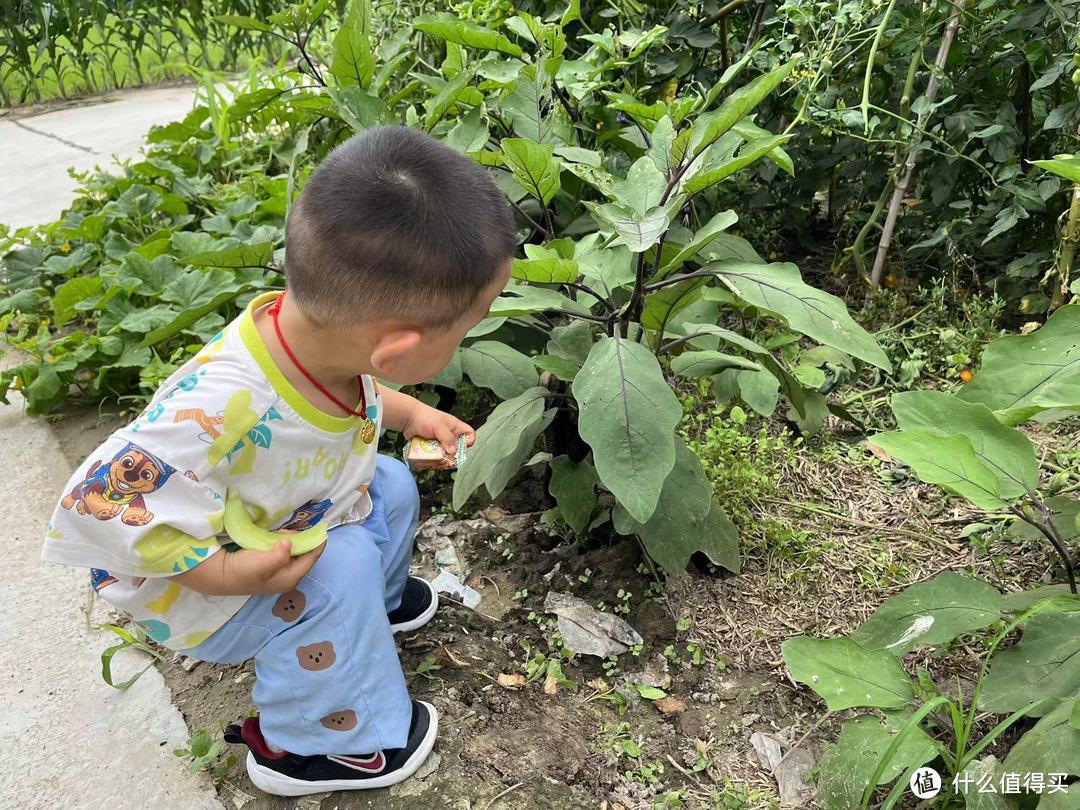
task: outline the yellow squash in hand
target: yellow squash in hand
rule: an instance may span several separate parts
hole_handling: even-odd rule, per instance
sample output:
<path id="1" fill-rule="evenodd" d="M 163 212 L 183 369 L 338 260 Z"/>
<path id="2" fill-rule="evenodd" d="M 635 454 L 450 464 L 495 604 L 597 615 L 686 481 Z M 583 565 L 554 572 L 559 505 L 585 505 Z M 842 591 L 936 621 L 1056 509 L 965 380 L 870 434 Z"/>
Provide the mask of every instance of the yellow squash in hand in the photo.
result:
<path id="1" fill-rule="evenodd" d="M 275 533 L 256 524 L 243 501 L 234 491 L 230 490 L 227 497 L 224 520 L 224 527 L 230 539 L 242 548 L 258 551 L 269 551 L 286 536 L 292 543 L 291 555 L 296 556 L 307 553 L 326 541 L 328 535 L 326 526 L 321 523 L 309 529 L 300 532 L 288 534 Z"/>

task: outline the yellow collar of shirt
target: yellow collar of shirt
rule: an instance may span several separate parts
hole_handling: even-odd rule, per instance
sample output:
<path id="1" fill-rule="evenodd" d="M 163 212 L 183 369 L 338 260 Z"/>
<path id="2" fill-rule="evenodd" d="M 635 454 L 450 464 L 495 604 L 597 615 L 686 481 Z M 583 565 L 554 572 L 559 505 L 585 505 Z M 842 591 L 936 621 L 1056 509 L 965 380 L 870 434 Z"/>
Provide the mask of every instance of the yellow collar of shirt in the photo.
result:
<path id="1" fill-rule="evenodd" d="M 307 400 L 287 379 L 274 362 L 255 324 L 254 312 L 279 297 L 279 292 L 269 292 L 254 298 L 240 319 L 239 330 L 242 341 L 255 360 L 277 394 L 301 417 L 317 428 L 328 432 L 343 433 L 355 429 L 360 420 L 357 416 L 337 417 L 320 410 Z M 363 381 L 367 402 L 374 403 L 374 385 L 366 377 Z"/>

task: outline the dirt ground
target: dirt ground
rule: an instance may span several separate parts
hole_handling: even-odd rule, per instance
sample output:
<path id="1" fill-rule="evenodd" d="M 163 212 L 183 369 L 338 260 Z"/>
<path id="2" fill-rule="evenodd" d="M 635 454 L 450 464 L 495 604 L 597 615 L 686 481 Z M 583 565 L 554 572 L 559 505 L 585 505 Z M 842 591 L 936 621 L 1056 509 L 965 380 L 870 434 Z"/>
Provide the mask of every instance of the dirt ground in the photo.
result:
<path id="1" fill-rule="evenodd" d="M 429 514 L 422 524 L 415 563 L 419 572 L 433 575 L 435 547 L 450 541 L 463 575 L 484 597 L 476 611 L 446 599 L 434 622 L 399 643 L 412 695 L 435 703 L 442 717 L 436 754 L 420 777 L 385 791 L 286 800 L 263 796 L 246 778 L 240 747 L 225 746 L 240 761 L 219 774 L 218 791 L 226 806 L 253 808 L 386 808 L 390 810 L 524 808 L 777 807 L 776 783 L 756 757 L 749 738 L 756 732 L 778 735 L 818 758 L 833 732 L 832 720 L 822 725 L 823 705 L 785 678 L 778 646 L 789 636 L 848 633 L 893 592 L 948 568 L 972 570 L 1002 588 L 1043 579 L 1050 563 L 1040 549 L 1032 549 L 1022 570 L 1000 563 L 1004 556 L 957 538 L 970 517 L 931 488 L 892 481 L 859 441 L 832 437 L 799 453 L 791 468 L 783 471 L 778 495 L 754 505 L 755 525 L 742 527 L 746 560 L 739 576 L 702 568 L 658 584 L 634 542 L 621 539 L 577 541 L 560 537 L 541 523 L 542 491 L 528 475 L 498 502 L 462 515 Z M 162 670 L 189 727 L 219 735 L 222 727 L 252 712 L 253 665 L 223 666 L 180 660 L 170 654 Z M 554 619 L 542 611 L 548 591 L 567 592 L 622 615 L 645 639 L 640 650 L 623 654 L 615 664 L 588 657 L 560 661 L 564 682 L 548 677 L 560 646 Z M 84 414 L 65 417 L 59 429 L 74 465 L 117 420 Z M 971 671 L 976 652 L 959 648 L 933 665 Z M 431 473 L 421 486 L 429 502 L 438 501 L 448 480 Z M 640 696 L 639 686 L 659 688 L 676 701 L 657 704 Z M 500 676 L 526 676 L 524 685 L 500 686 Z M 777 545 L 776 526 L 787 540 Z"/>

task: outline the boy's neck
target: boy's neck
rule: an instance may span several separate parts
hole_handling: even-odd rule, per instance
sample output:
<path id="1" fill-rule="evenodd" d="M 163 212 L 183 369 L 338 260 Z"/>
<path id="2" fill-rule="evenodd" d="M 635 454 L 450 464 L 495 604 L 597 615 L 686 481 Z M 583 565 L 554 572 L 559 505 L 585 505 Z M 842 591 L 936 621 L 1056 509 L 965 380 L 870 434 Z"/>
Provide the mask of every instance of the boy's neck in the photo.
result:
<path id="1" fill-rule="evenodd" d="M 347 404 L 354 404 L 357 400 L 357 375 L 371 373 L 371 369 L 358 369 L 342 362 L 342 353 L 334 350 L 347 338 L 341 332 L 320 327 L 308 320 L 290 300 L 286 300 L 277 318 L 281 333 L 293 354 L 306 371 L 333 394 Z M 320 409 L 337 416 L 342 416 L 341 408 L 316 388 L 297 367 L 285 351 L 278 337 L 268 306 L 260 307 L 253 315 L 256 327 L 274 363 L 292 386 L 298 390 L 307 400 Z"/>

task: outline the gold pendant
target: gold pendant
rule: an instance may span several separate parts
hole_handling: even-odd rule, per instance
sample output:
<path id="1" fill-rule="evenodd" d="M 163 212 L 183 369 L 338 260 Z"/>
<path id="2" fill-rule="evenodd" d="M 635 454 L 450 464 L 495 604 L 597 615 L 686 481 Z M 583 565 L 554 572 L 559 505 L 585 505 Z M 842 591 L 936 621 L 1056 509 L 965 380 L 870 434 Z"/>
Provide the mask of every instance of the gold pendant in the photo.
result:
<path id="1" fill-rule="evenodd" d="M 371 419 L 365 419 L 360 429 L 360 434 L 362 441 L 366 444 L 370 444 L 376 439 L 376 425 Z"/>

